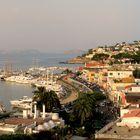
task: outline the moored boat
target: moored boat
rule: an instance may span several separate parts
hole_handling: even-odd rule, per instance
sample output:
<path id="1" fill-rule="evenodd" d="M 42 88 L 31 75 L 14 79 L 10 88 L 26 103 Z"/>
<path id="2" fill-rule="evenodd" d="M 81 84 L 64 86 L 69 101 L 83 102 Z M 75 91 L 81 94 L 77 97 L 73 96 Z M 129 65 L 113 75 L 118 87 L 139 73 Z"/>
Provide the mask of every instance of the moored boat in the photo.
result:
<path id="1" fill-rule="evenodd" d="M 24 97 L 18 100 L 14 100 L 10 101 L 11 105 L 14 107 L 23 107 L 23 109 L 26 105 L 26 108 L 28 104 L 29 105 L 32 103 L 33 99 L 26 96 L 22 96 Z M 29 107 L 29 106 L 28 105 L 28 107 Z"/>

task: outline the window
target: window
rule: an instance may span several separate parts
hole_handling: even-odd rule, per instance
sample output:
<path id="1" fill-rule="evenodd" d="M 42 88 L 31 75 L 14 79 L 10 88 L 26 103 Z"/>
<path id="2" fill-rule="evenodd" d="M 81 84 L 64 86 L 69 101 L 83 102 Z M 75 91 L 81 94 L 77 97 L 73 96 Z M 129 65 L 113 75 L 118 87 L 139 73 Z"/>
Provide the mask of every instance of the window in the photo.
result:
<path id="1" fill-rule="evenodd" d="M 108 73 L 111 75 L 113 75 L 113 73 Z"/>

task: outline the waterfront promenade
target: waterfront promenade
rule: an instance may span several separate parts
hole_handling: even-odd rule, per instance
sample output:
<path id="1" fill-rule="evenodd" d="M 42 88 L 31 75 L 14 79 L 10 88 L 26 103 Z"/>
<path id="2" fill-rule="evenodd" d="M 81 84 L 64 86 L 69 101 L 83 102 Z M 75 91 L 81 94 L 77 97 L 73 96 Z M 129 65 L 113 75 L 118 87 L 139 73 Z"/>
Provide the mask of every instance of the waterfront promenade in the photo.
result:
<path id="1" fill-rule="evenodd" d="M 71 102 L 77 99 L 79 90 L 73 86 L 71 82 L 68 80 L 67 76 L 63 76 L 65 77 L 60 78 L 57 82 L 70 90 L 70 94 L 67 96 L 69 97 L 67 97 L 61 101 L 61 104 L 65 104 L 69 102 Z"/>
<path id="2" fill-rule="evenodd" d="M 91 92 L 92 92 L 92 90 L 82 83 L 78 81 L 71 78 L 67 75 L 68 76 L 65 76 L 58 80 L 59 83 L 70 90 L 71 91 L 70 95 L 61 101 L 62 104 L 67 104 L 65 103 L 71 102 L 77 99 L 78 98 L 78 94 L 80 91 Z"/>

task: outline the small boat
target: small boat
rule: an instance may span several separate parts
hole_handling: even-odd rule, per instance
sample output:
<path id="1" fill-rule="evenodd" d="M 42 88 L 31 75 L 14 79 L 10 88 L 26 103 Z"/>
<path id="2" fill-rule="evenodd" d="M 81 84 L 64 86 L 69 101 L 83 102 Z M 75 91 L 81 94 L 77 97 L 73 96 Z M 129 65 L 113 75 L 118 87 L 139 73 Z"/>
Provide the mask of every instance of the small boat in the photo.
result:
<path id="1" fill-rule="evenodd" d="M 32 102 L 32 98 L 26 97 L 28 96 L 22 96 L 24 97 L 18 100 L 14 100 L 10 101 L 11 105 L 15 107 L 17 107 L 21 105 L 22 107 L 23 104 L 30 103 Z"/>

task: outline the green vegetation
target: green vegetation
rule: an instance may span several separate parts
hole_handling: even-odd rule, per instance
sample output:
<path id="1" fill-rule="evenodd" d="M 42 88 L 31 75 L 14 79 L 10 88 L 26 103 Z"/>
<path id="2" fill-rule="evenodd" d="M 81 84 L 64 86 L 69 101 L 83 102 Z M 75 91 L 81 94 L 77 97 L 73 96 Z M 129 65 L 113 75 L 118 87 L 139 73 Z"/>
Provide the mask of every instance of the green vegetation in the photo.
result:
<path id="1" fill-rule="evenodd" d="M 115 45 L 110 46 L 104 45 L 106 46 L 99 46 L 95 49 L 89 49 L 87 53 L 82 55 L 82 57 L 85 57 L 86 55 L 93 54 L 94 51 L 94 53 L 93 58 L 91 60 L 97 61 L 101 61 L 112 65 L 113 64 L 130 63 L 140 63 L 140 41 L 135 40 L 135 41 L 132 42 L 134 43 L 129 43 L 129 44 L 125 42 L 120 43 L 116 43 Z M 97 49 L 100 48 L 100 50 Z M 103 53 L 100 53 L 101 52 Z M 112 57 L 109 57 L 110 56 Z M 105 61 L 106 60 L 108 61 Z"/>
<path id="2" fill-rule="evenodd" d="M 66 69 L 63 71 L 62 70 L 62 74 L 69 74 L 73 73 L 72 70 Z"/>
<path id="3" fill-rule="evenodd" d="M 105 95 L 104 95 L 100 92 L 96 92 L 90 93 L 91 92 L 87 93 L 79 93 L 78 99 L 75 102 L 73 109 L 73 113 L 71 117 L 73 117 L 70 119 L 75 120 L 76 120 L 77 117 L 80 122 L 80 125 L 84 125 L 82 124 L 89 119 L 94 116 L 94 111 L 96 102 L 102 100 L 104 100 L 106 98 Z"/>
<path id="4" fill-rule="evenodd" d="M 96 109 L 98 108 L 95 107 L 97 103 L 106 98 L 101 92 L 93 92 L 91 93 L 79 93 L 78 99 L 74 102 L 73 108 L 73 112 L 69 113 L 64 112 L 60 112 L 60 114 L 59 114 L 65 121 L 67 125 L 71 128 L 74 135 L 85 136 L 89 136 L 93 135 L 94 131 L 98 129 L 99 129 L 104 126 L 104 120 L 103 122 L 104 116 L 104 115 L 96 112 Z M 101 123 L 96 123 L 96 122 L 100 122 Z"/>
<path id="5" fill-rule="evenodd" d="M 109 55 L 107 54 L 102 53 L 98 54 L 95 54 L 92 58 L 92 60 L 98 61 L 103 60 L 105 60 L 109 58 Z"/>
<path id="6" fill-rule="evenodd" d="M 132 62 L 136 63 L 140 63 L 140 51 L 139 51 L 134 55 L 132 57 Z"/>
<path id="7" fill-rule="evenodd" d="M 75 117 L 80 119 L 80 124 L 82 125 L 86 119 L 87 119 L 93 115 L 93 110 L 95 102 L 95 99 L 92 93 L 79 93 L 79 96 L 75 103 L 74 108 L 73 107 L 74 111 Z"/>
<path id="8" fill-rule="evenodd" d="M 94 97 L 96 101 L 98 101 L 106 99 L 106 96 L 100 92 L 95 92 L 93 93 L 93 97 Z"/>
<path id="9" fill-rule="evenodd" d="M 136 68 L 133 72 L 133 76 L 136 78 L 140 78 L 140 69 L 138 68 Z"/>
<path id="10" fill-rule="evenodd" d="M 95 92 L 91 93 L 79 93 L 79 97 L 78 98 L 74 103 L 73 108 L 73 112 L 69 113 L 67 113 L 64 111 L 60 111 L 59 114 L 65 121 L 66 125 L 62 128 L 58 127 L 56 127 L 48 131 L 43 131 L 38 134 L 34 134 L 30 136 L 28 135 L 19 134 L 13 135 L 6 135 L 0 136 L 0 140 L 44 140 L 56 140 L 70 139 L 72 135 L 87 136 L 91 136 L 93 135 L 95 130 L 100 129 L 103 125 L 102 118 L 103 120 L 104 116 L 105 115 L 97 113 L 95 109 L 95 106 L 98 100 L 99 101 L 105 99 L 105 96 L 100 92 Z M 46 91 L 44 87 L 40 87 L 34 94 L 35 94 L 34 99 L 39 104 L 45 103 L 47 110 L 51 111 L 50 110 L 53 108 L 49 107 L 49 109 L 48 110 L 47 106 L 53 106 L 50 104 L 55 101 L 46 96 L 53 96 L 49 94 L 54 94 L 54 92 L 52 91 Z M 48 104 L 46 103 L 49 102 L 51 101 L 52 102 Z M 56 96 L 52 95 L 55 96 L 52 98 L 56 98 Z M 97 120 L 94 119 L 97 118 Z"/>
<path id="11" fill-rule="evenodd" d="M 57 95 L 54 91 L 50 90 L 51 91 L 45 91 L 47 90 L 43 87 L 38 87 L 38 90 L 34 91 L 34 101 L 38 102 L 37 103 L 37 106 L 39 110 L 42 110 L 42 104 L 45 104 L 46 110 L 48 112 L 52 112 L 53 107 L 57 108 L 61 108 L 61 105 L 59 99 Z"/>
<path id="12" fill-rule="evenodd" d="M 79 76 L 83 73 L 80 71 L 78 71 L 75 73 L 77 77 L 78 76 Z"/>
<path id="13" fill-rule="evenodd" d="M 91 50 L 90 48 L 87 53 L 88 54 L 92 54 L 93 52 L 92 48 Z"/>
<path id="14" fill-rule="evenodd" d="M 120 53 L 118 54 L 110 56 L 115 59 L 119 59 L 130 58 L 132 57 L 132 55 L 128 53 Z"/>

